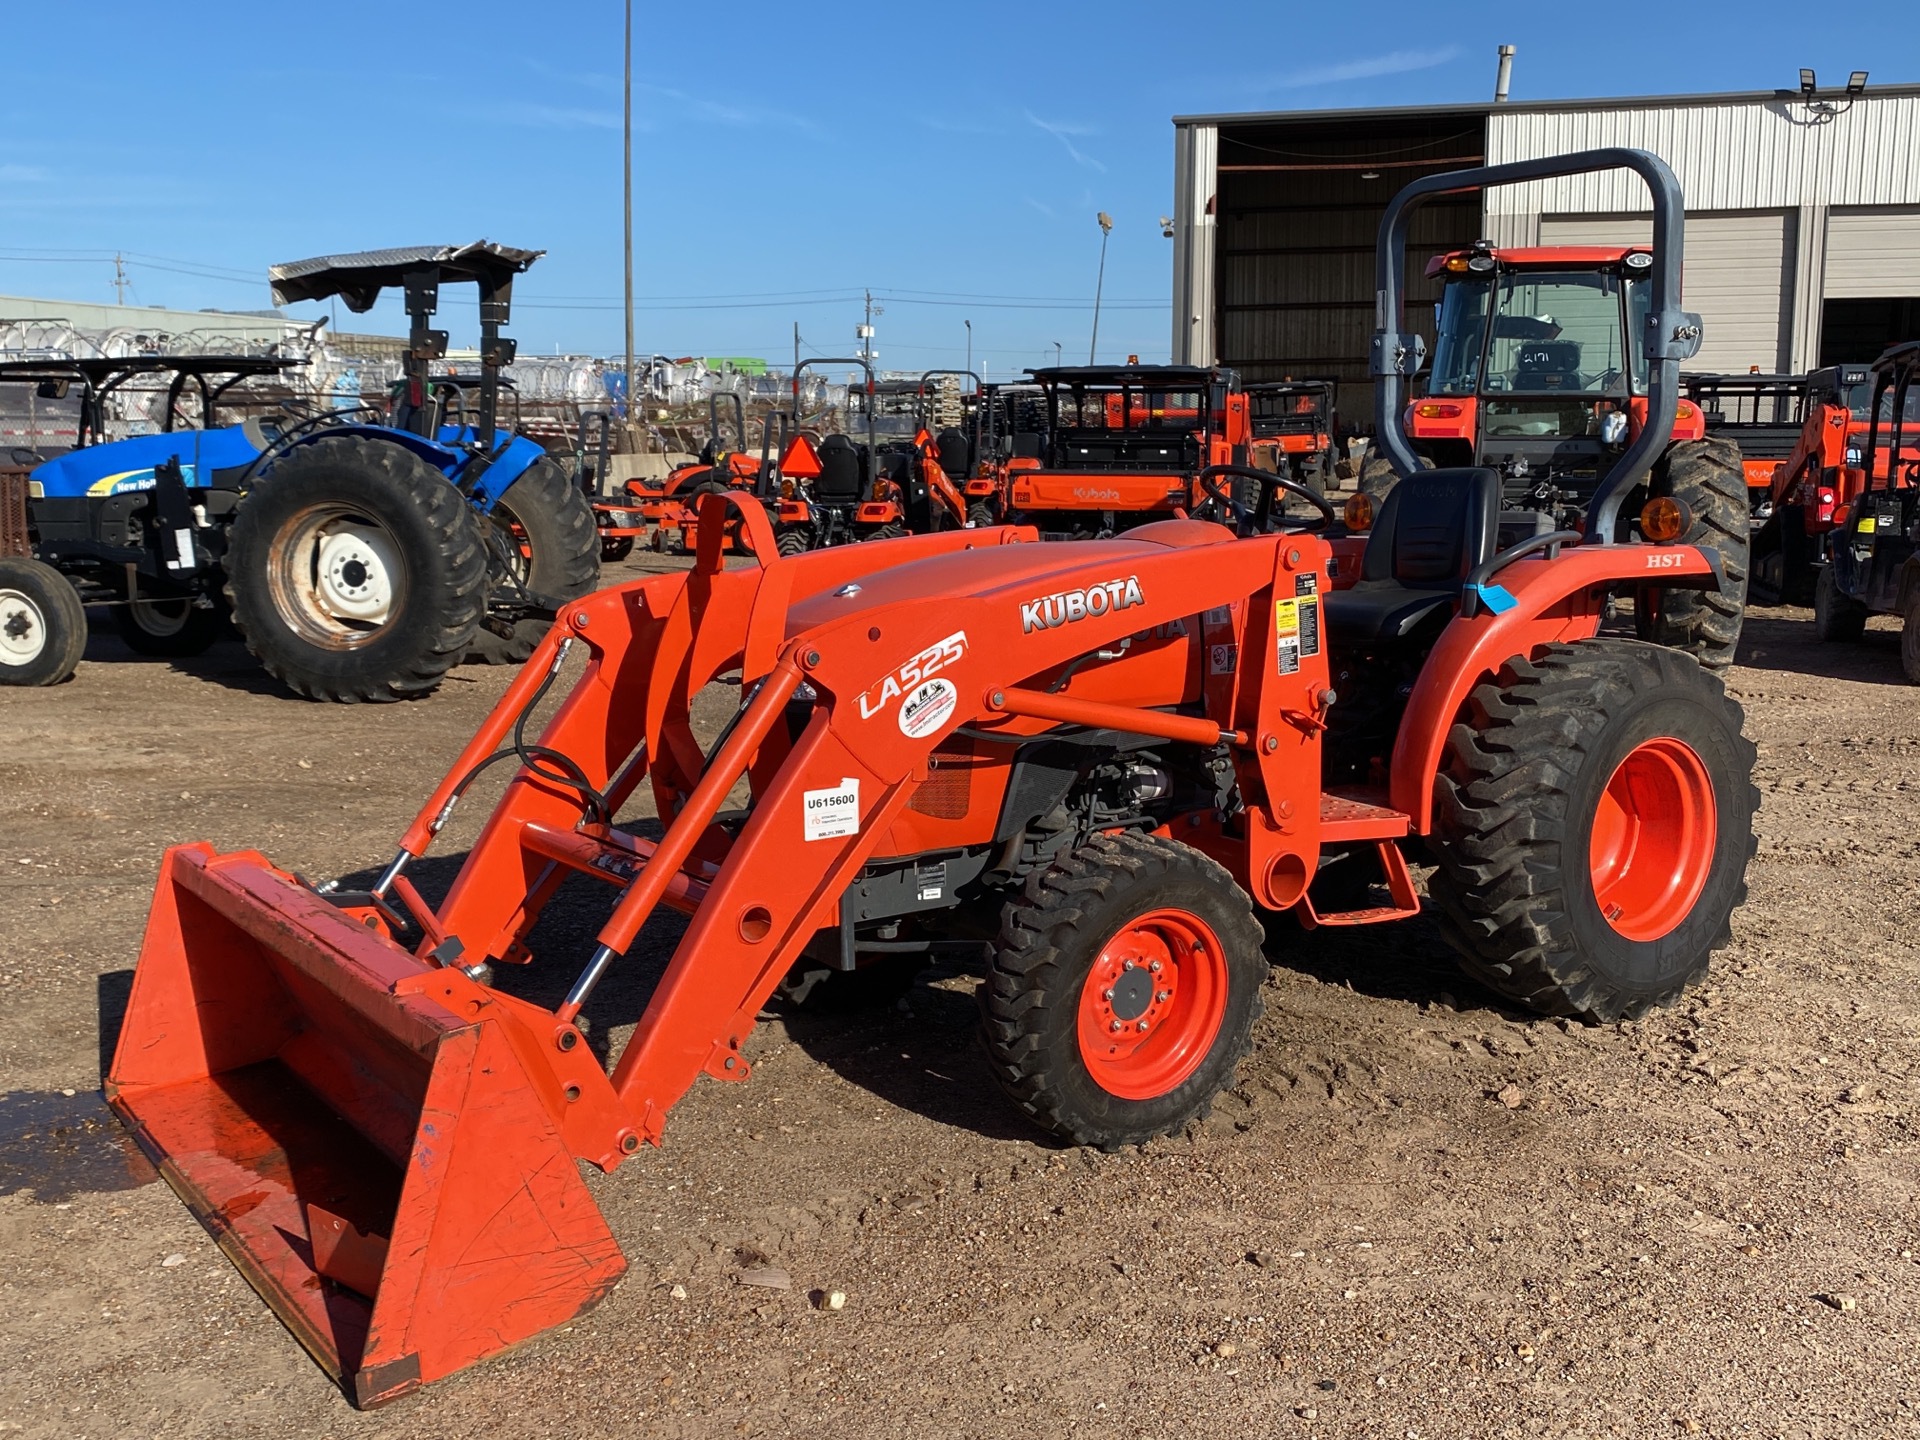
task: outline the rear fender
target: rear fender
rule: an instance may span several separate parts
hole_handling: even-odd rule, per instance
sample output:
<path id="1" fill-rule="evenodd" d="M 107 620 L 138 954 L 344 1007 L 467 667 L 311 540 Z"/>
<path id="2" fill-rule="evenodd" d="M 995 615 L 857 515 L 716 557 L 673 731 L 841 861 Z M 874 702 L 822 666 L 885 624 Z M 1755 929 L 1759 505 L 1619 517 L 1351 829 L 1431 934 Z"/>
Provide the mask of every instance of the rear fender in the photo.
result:
<path id="1" fill-rule="evenodd" d="M 1592 637 L 1600 625 L 1608 592 L 1619 587 L 1710 589 L 1720 584 L 1714 559 L 1694 546 L 1572 545 L 1554 559 L 1522 559 L 1499 571 L 1483 595 L 1496 588 L 1513 603 L 1496 614 L 1487 603 L 1471 618 L 1454 618 L 1427 657 L 1404 710 L 1391 759 L 1391 804 L 1411 817 L 1416 833 L 1430 833 L 1434 790 L 1450 730 L 1474 687 L 1497 672 L 1511 658 L 1529 656 L 1543 646 Z"/>

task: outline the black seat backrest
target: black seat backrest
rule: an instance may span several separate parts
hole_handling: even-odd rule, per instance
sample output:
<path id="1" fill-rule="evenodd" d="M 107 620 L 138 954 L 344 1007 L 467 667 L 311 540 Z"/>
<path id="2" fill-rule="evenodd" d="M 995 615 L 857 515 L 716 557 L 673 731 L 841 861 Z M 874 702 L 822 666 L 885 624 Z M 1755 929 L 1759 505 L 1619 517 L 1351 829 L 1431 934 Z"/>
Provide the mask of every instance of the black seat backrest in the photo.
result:
<path id="1" fill-rule="evenodd" d="M 1515 370 L 1515 388 L 1521 390 L 1544 389 L 1580 389 L 1579 367 L 1581 360 L 1581 346 L 1574 341 L 1532 341 L 1525 344 L 1517 358 Z"/>
<path id="2" fill-rule="evenodd" d="M 1015 431 L 1012 436 L 1013 457 L 1018 458 L 1027 458 L 1036 459 L 1041 457 L 1043 446 L 1043 436 L 1037 432 Z"/>
<path id="3" fill-rule="evenodd" d="M 949 428 L 940 432 L 935 441 L 938 454 L 939 465 L 949 479 L 964 480 L 970 474 L 971 466 L 968 437 L 958 429 Z"/>
<path id="4" fill-rule="evenodd" d="M 862 477 L 861 452 L 848 437 L 842 434 L 832 434 L 823 438 L 816 449 L 821 469 L 810 485 L 813 498 L 822 503 L 844 504 L 857 502 L 861 497 L 863 488 Z"/>
<path id="5" fill-rule="evenodd" d="M 1388 493 L 1368 539 L 1362 562 L 1362 581 L 1390 580 L 1416 589 L 1455 589 L 1471 570 L 1494 554 L 1501 511 L 1501 477 L 1488 467 L 1423 470 L 1401 481 Z"/>

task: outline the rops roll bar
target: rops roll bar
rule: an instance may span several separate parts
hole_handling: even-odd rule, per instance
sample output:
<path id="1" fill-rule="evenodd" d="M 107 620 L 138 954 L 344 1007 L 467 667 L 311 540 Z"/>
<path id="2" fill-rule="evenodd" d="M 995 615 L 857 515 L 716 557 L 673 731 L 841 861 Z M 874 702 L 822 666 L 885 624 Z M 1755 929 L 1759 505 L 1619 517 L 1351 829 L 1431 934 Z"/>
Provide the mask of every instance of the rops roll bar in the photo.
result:
<path id="1" fill-rule="evenodd" d="M 1442 173 L 1418 179 L 1403 188 L 1389 203 L 1379 230 L 1376 257 L 1376 323 L 1369 368 L 1375 381 L 1376 435 L 1391 466 L 1403 476 L 1419 468 L 1405 430 L 1404 412 L 1410 382 L 1426 358 L 1423 337 L 1405 329 L 1405 255 L 1413 210 L 1432 196 L 1614 169 L 1630 169 L 1646 182 L 1653 204 L 1651 291 L 1644 343 L 1649 362 L 1648 417 L 1638 436 L 1597 487 L 1588 508 L 1584 543 L 1608 543 L 1624 495 L 1645 476 L 1671 436 L 1680 396 L 1679 364 L 1697 354 L 1701 339 L 1701 318 L 1679 308 L 1685 203 L 1678 181 L 1666 163 L 1648 151 L 1614 146 L 1561 156 Z"/>
<path id="2" fill-rule="evenodd" d="M 875 377 L 870 363 L 863 358 L 853 357 L 817 357 L 801 361 L 794 369 L 792 380 L 793 412 L 796 426 L 802 413 L 801 392 L 801 376 L 804 371 L 842 365 L 858 366 L 865 376 L 867 445 L 870 455 L 876 452 L 877 442 L 873 410 L 875 389 Z"/>

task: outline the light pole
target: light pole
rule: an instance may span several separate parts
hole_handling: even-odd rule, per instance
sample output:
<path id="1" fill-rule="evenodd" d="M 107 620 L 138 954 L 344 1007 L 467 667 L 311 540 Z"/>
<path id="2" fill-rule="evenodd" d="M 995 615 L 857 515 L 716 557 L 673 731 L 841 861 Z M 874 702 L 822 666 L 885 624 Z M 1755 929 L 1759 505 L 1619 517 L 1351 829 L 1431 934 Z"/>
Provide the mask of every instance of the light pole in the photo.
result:
<path id="1" fill-rule="evenodd" d="M 1056 366 L 1062 365 L 1062 349 L 1061 342 L 1055 340 L 1056 356 Z"/>
<path id="2" fill-rule="evenodd" d="M 624 146 L 624 264 L 625 358 L 624 385 L 627 424 L 631 427 L 635 422 L 635 398 L 632 187 L 632 93 L 631 70 L 632 46 L 632 0 L 626 0 L 623 120 Z"/>
<path id="3" fill-rule="evenodd" d="M 1108 239 L 1112 226 L 1112 218 L 1106 211 L 1098 212 L 1097 219 L 1102 235 L 1099 267 L 1096 284 L 1096 293 L 1089 353 L 1089 365 L 1096 363 L 1097 336 L 1104 275 L 1104 261 Z"/>
<path id="4" fill-rule="evenodd" d="M 966 370 L 971 372 L 971 320 L 967 318 L 964 322 L 966 333 Z"/>

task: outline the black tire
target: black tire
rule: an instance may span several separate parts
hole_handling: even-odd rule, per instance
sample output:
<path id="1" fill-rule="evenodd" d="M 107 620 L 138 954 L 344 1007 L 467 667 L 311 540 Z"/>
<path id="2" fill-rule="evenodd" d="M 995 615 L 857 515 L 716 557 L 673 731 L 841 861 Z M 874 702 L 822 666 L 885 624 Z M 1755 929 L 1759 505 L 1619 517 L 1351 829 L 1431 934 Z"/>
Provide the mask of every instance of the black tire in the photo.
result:
<path id="1" fill-rule="evenodd" d="M 56 685 L 73 676 L 84 652 L 88 633 L 84 607 L 75 588 L 63 574 L 42 562 L 25 558 L 0 558 L 0 686 L 41 687 Z"/>
<path id="2" fill-rule="evenodd" d="M 1814 585 L 1813 610 L 1813 636 L 1822 643 L 1858 641 L 1863 637 L 1869 612 L 1861 602 L 1839 591 L 1832 565 L 1818 566 Z"/>
<path id="3" fill-rule="evenodd" d="M 195 606 L 192 597 L 178 596 L 155 598 L 142 596 L 139 600 L 114 604 L 111 609 L 116 628 L 125 644 L 139 655 L 166 658 L 182 658 L 200 655 L 231 632 L 224 606 Z"/>
<path id="4" fill-rule="evenodd" d="M 896 520 L 877 526 L 859 538 L 869 541 L 903 538 L 907 532 L 904 522 Z"/>
<path id="5" fill-rule="evenodd" d="M 776 531 L 776 552 L 778 556 L 789 557 L 805 553 L 811 548 L 811 534 L 805 529 L 798 526 L 782 527 Z"/>
<path id="6" fill-rule="evenodd" d="M 1900 655 L 1903 672 L 1911 683 L 1920 684 L 1920 596 L 1910 602 L 1903 616 L 1900 643 Z"/>
<path id="7" fill-rule="evenodd" d="M 542 600 L 569 601 L 598 587 L 601 544 L 590 503 L 552 460 L 538 460 L 509 486 L 483 521 L 487 526 L 489 585 L 493 602 L 513 602 L 525 591 Z M 484 664 L 518 664 L 526 661 L 552 622 L 534 617 L 512 620 L 505 635 L 490 626 L 509 622 L 482 622 L 466 658 Z"/>
<path id="8" fill-rule="evenodd" d="M 233 619 L 250 651 L 275 678 L 305 698 L 346 703 L 389 701 L 426 695 L 468 651 L 483 613 L 488 580 L 485 547 L 476 516 L 458 490 L 443 475 L 396 443 L 355 436 L 335 436 L 298 448 L 274 465 L 242 500 L 228 538 L 226 591 Z M 319 547 L 336 533 L 377 538 L 394 572 L 387 580 L 388 609 L 356 616 L 334 606 L 340 596 L 359 604 L 353 593 L 328 594 L 319 571 Z M 334 585 L 359 585 L 368 578 L 367 565 L 356 556 L 357 572 L 343 568 Z"/>
<path id="9" fill-rule="evenodd" d="M 1681 499 L 1691 516 L 1690 526 L 1679 542 L 1718 552 L 1724 581 L 1717 590 L 1664 590 L 1657 614 L 1638 619 L 1640 638 L 1687 652 L 1712 669 L 1723 669 L 1733 662 L 1744 617 L 1751 545 L 1751 514 L 1739 448 L 1732 441 L 1713 437 L 1671 444 L 1655 469 L 1649 486 L 1651 495 Z"/>
<path id="10" fill-rule="evenodd" d="M 1400 477 L 1384 456 L 1370 453 L 1362 468 L 1358 489 L 1375 501 L 1376 509 L 1398 482 Z M 1433 461 L 1424 455 L 1415 455 L 1421 469 L 1434 469 Z"/>
<path id="11" fill-rule="evenodd" d="M 600 543 L 600 558 L 603 563 L 616 563 L 626 559 L 635 549 L 635 538 L 631 536 L 622 536 L 612 537 L 602 536 Z"/>
<path id="12" fill-rule="evenodd" d="M 1705 972 L 1711 952 L 1730 940 L 1729 916 L 1746 896 L 1745 871 L 1756 845 L 1751 824 L 1759 796 L 1751 780 L 1756 749 L 1741 733 L 1742 713 L 1715 676 L 1687 654 L 1641 642 L 1609 639 L 1546 647 L 1534 660 L 1510 660 L 1496 680 L 1478 685 L 1449 739 L 1447 764 L 1436 789 L 1434 854 L 1438 867 L 1428 886 L 1465 971 L 1510 1000 L 1546 1014 L 1613 1022 L 1670 1003 Z M 1711 791 L 1715 836 L 1690 867 L 1661 847 L 1657 829 L 1641 833 L 1647 877 L 1695 872 L 1703 877 L 1696 894 L 1655 900 L 1632 916 L 1602 914 L 1592 859 L 1595 825 L 1610 782 L 1626 757 L 1663 740 L 1676 741 L 1696 758 Z"/>
<path id="13" fill-rule="evenodd" d="M 975 500 L 967 506 L 966 518 L 969 526 L 980 528 L 992 527 L 995 523 L 991 506 L 986 500 Z"/>
<path id="14" fill-rule="evenodd" d="M 994 1076 L 1018 1107 L 1039 1125 L 1072 1143 L 1114 1148 L 1178 1131 L 1207 1110 L 1247 1052 L 1267 965 L 1262 952 L 1262 930 L 1244 893 L 1218 863 L 1177 842 L 1130 833 L 1096 838 L 1029 876 L 1021 898 L 1008 904 L 980 994 L 984 1037 Z M 1102 1084 L 1082 1047 L 1080 1031 L 1089 978 L 1128 925 L 1153 912 L 1172 912 L 1203 925 L 1213 939 L 1214 984 L 1225 983 L 1218 1027 L 1190 1070 L 1169 1072 L 1165 1089 L 1128 1098 Z M 1128 1039 L 1165 1000 L 1146 968 L 1130 968 L 1122 980 L 1144 992 L 1105 1000 L 1116 1017 L 1105 1023 Z M 1204 993 L 1195 982 L 1183 990 L 1175 981 L 1160 1031 L 1138 1047 L 1143 1060 L 1157 1059 L 1147 1048 L 1155 1038 L 1205 1040 L 1205 1027 L 1183 1027 L 1179 1000 Z M 1113 1066 L 1114 1058 L 1096 1055 L 1094 1065 Z"/>

